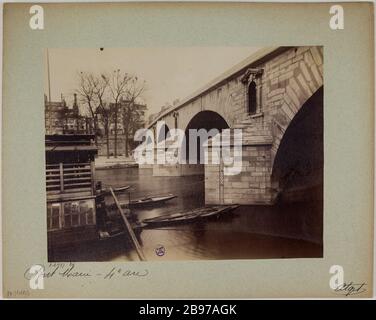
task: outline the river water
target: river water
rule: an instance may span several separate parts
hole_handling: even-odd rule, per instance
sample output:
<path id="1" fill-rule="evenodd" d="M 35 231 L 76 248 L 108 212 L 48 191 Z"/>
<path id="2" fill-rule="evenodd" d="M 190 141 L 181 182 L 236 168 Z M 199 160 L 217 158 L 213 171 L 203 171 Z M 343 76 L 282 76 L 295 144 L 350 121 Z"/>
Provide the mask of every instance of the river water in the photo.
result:
<path id="1" fill-rule="evenodd" d="M 244 206 L 237 209 L 231 214 L 225 214 L 213 220 L 197 223 L 154 229 L 143 229 L 138 237 L 147 261 L 215 259 L 258 259 L 322 257 L 323 250 L 320 238 L 322 239 L 322 208 L 311 203 L 285 206 Z M 174 194 L 178 197 L 161 206 L 154 208 L 135 209 L 134 212 L 140 220 L 179 211 L 200 207 L 204 205 L 204 176 L 168 177 L 152 177 L 152 169 L 125 168 L 127 169 L 108 169 L 96 171 L 96 179 L 102 181 L 103 186 L 110 185 L 114 187 L 118 186 L 131 185 L 130 194 L 131 199 L 140 198 L 149 195 Z M 93 248 L 86 247 L 72 248 L 68 252 L 62 253 L 55 259 L 74 261 L 139 261 L 135 250 L 121 238 L 116 238 L 107 243 Z M 121 195 L 119 200 L 127 200 L 128 195 Z"/>

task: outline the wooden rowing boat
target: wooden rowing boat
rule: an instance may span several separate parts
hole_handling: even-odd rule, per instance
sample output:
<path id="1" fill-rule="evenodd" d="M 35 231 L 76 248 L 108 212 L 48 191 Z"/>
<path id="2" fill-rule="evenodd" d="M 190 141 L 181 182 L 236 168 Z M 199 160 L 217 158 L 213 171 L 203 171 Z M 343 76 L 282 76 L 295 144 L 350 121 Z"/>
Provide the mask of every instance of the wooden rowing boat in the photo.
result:
<path id="1" fill-rule="evenodd" d="M 127 190 L 132 186 L 129 185 L 127 186 L 120 187 L 116 188 L 113 188 L 113 190 L 116 194 L 117 193 L 123 192 Z M 110 195 L 111 193 L 109 189 L 104 189 L 106 190 L 102 190 L 102 193 L 106 195 Z"/>
<path id="2" fill-rule="evenodd" d="M 171 194 L 167 194 L 169 195 L 159 196 L 152 196 L 146 197 L 139 199 L 130 200 L 130 202 L 122 203 L 120 204 L 124 207 L 128 206 L 133 207 L 138 207 L 155 205 L 164 203 L 177 197 L 178 196 Z"/>
<path id="3" fill-rule="evenodd" d="M 147 227 L 154 227 L 171 225 L 175 224 L 188 223 L 194 222 L 198 220 L 220 215 L 221 214 L 232 211 L 238 207 L 238 205 L 221 205 L 219 206 L 209 206 L 195 209 L 187 211 L 170 214 L 160 216 L 146 219 L 142 220 L 142 224 Z"/>
<path id="4" fill-rule="evenodd" d="M 238 205 L 229 205 L 227 206 L 221 206 L 219 209 L 215 210 L 209 210 L 200 215 L 200 218 L 208 218 L 212 217 L 217 216 L 223 213 L 230 212 L 234 210 L 240 206 Z"/>

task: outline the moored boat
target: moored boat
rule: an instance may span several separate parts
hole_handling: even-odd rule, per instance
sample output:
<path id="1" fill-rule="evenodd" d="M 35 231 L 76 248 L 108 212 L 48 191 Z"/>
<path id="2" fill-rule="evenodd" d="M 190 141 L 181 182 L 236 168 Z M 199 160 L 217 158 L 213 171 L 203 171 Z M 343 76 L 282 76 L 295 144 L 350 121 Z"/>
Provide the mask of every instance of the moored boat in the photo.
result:
<path id="1" fill-rule="evenodd" d="M 230 212 L 236 209 L 239 205 L 220 205 L 218 206 L 209 206 L 186 211 L 159 216 L 142 220 L 142 224 L 146 227 L 160 227 L 185 223 L 190 223 L 198 221 L 201 219 L 217 216 L 221 214 Z"/>
<path id="2" fill-rule="evenodd" d="M 123 207 L 137 207 L 150 206 L 160 204 L 162 204 L 175 198 L 177 198 L 177 196 L 172 194 L 167 194 L 169 195 L 153 196 L 148 196 L 143 198 L 131 200 L 129 202 L 125 202 L 121 203 L 122 208 Z"/>

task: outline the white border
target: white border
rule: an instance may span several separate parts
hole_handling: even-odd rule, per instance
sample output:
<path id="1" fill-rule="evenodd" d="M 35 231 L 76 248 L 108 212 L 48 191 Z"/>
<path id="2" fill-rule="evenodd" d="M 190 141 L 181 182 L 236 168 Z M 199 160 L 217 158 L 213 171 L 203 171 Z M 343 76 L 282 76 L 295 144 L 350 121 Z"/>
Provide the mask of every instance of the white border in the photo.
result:
<path id="1" fill-rule="evenodd" d="M 0 87 L 0 130 L 1 134 L 0 141 L 0 214 L 0 273 L 0 299 L 3 299 L 3 286 L 2 269 L 3 265 L 2 245 L 3 241 L 2 236 L 2 82 L 3 50 L 3 3 L 71 3 L 82 2 L 86 3 L 103 2 L 183 2 L 244 2 L 267 3 L 332 3 L 339 2 L 337 3 L 352 2 L 371 2 L 375 3 L 375 0 L 370 1 L 368 0 L 334 0 L 330 1 L 320 0 L 311 0 L 309 1 L 305 0 L 295 1 L 273 0 L 275 1 L 267 0 L 256 0 L 250 1 L 245 0 L 241 1 L 225 0 L 208 0 L 204 1 L 200 0 L 182 0 L 178 1 L 168 0 L 140 0 L 136 1 L 124 0 L 82 0 L 78 1 L 70 0 L 48 0 L 50 1 L 36 0 L 32 1 L 28 0 L 11 0 L 7 1 L 0 0 L 0 28 L 1 32 L 0 39 Z M 374 206 L 374 241 L 373 286 L 373 297 L 376 297 L 376 249 L 376 233 L 375 204 Z M 374 144 L 374 200 L 376 197 L 376 149 Z M 376 56 L 376 47 L 374 47 L 375 58 L 374 61 L 374 82 L 376 85 L 376 70 L 375 66 Z M 376 24 L 374 20 L 374 46 L 375 44 Z M 374 124 L 376 124 L 376 110 L 374 113 Z M 376 141 L 376 130 L 374 130 L 374 141 Z M 374 104 L 376 101 L 374 91 Z M 375 6 L 374 8 L 374 18 L 375 16 Z M 322 299 L 313 299 L 317 301 Z"/>

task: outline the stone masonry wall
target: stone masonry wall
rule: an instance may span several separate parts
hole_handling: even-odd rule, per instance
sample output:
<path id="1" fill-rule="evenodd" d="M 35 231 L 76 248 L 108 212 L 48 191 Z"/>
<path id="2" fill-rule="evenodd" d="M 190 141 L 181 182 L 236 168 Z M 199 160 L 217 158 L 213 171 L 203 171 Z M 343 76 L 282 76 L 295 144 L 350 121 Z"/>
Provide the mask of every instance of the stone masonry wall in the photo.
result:
<path id="1" fill-rule="evenodd" d="M 303 105 L 323 84 L 323 48 L 319 46 L 307 46 L 283 48 L 269 56 L 254 62 L 241 72 L 237 71 L 224 82 L 196 97 L 176 111 L 178 128 L 185 130 L 193 116 L 204 110 L 216 111 L 226 121 L 230 128 L 243 129 L 243 170 L 240 175 L 223 177 L 220 165 L 205 165 L 205 190 L 207 203 L 227 203 L 234 202 L 242 204 L 272 203 L 278 186 L 271 184 L 271 177 L 274 159 L 284 134 L 291 121 Z M 250 115 L 247 108 L 248 84 L 243 80 L 248 68 L 262 69 L 262 75 L 257 81 L 258 102 L 256 114 Z M 163 118 L 171 129 L 175 127 L 175 120 L 171 112 Z M 159 167 L 154 174 L 168 174 L 170 169 Z M 195 171 L 193 167 L 186 169 L 185 175 L 190 170 Z M 175 167 L 173 174 L 177 172 Z"/>
<path id="2" fill-rule="evenodd" d="M 261 93 L 261 102 L 258 106 L 258 112 L 252 116 L 247 113 L 246 96 L 247 86 L 243 84 L 243 103 L 240 109 L 236 109 L 235 119 L 232 128 L 238 128 L 243 130 L 243 144 L 242 151 L 243 169 L 241 174 L 232 176 L 221 176 L 220 165 L 205 166 L 205 198 L 207 204 L 223 203 L 254 204 L 272 204 L 278 186 L 271 185 L 271 177 L 273 166 L 273 162 L 284 133 L 292 119 L 302 106 L 323 84 L 323 47 L 296 47 L 286 51 L 266 62 L 255 67 L 263 69 L 261 84 L 258 89 Z"/>

